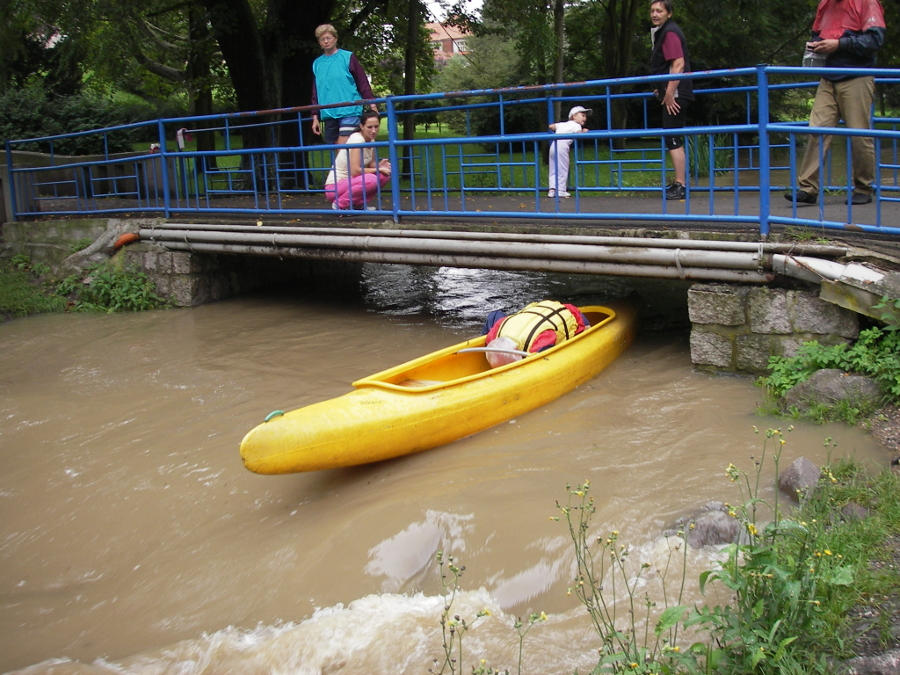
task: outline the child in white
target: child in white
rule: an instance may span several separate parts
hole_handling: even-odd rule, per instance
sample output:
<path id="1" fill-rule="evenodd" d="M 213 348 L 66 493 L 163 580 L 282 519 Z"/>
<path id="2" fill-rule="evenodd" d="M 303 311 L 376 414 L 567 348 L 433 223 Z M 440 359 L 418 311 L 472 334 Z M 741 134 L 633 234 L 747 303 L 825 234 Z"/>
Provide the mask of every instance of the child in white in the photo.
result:
<path id="1" fill-rule="evenodd" d="M 551 143 L 549 154 L 549 186 L 548 197 L 554 198 L 557 194 L 562 198 L 570 197 L 567 187 L 570 159 L 570 150 L 574 142 L 572 139 L 561 139 Z M 584 127 L 587 117 L 593 111 L 580 106 L 575 106 L 570 110 L 568 121 L 550 124 L 548 129 L 558 134 L 570 134 L 588 131 Z"/>

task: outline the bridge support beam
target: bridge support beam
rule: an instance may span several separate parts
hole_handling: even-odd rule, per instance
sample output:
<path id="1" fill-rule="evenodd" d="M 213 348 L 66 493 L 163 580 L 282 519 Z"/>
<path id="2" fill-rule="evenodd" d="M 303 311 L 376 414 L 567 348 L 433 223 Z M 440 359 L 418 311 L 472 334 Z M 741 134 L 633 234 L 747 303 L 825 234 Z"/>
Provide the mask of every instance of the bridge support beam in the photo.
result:
<path id="1" fill-rule="evenodd" d="M 688 309 L 692 328 L 690 340 L 692 361 L 697 369 L 714 372 L 730 372 L 757 375 L 765 374 L 769 356 L 793 356 L 803 342 L 814 340 L 826 345 L 852 340 L 859 335 L 858 314 L 820 299 L 818 290 L 753 287 L 731 284 L 694 284 L 688 292 Z"/>
<path id="2" fill-rule="evenodd" d="M 127 265 L 143 270 L 156 286 L 157 292 L 177 306 L 188 307 L 224 299 L 257 289 L 280 284 L 320 284 L 333 289 L 344 283 L 358 284 L 361 265 L 354 263 L 296 259 L 284 260 L 268 257 L 241 256 L 211 253 L 172 251 L 161 246 L 142 242 L 123 249 Z"/>

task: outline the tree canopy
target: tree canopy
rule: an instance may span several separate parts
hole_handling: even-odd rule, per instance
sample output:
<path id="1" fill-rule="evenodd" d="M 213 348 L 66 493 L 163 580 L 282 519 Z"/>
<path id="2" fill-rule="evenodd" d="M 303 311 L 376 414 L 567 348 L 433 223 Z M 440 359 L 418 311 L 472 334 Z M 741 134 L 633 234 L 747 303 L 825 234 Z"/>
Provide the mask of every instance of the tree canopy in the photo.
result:
<path id="1" fill-rule="evenodd" d="M 239 110 L 266 110 L 309 104 L 313 79 L 311 63 L 321 53 L 314 36 L 316 26 L 331 22 L 339 31 L 341 46 L 355 52 L 371 77 L 374 90 L 380 95 L 431 91 L 435 71 L 425 23 L 431 18 L 421 0 L 320 0 L 302 3 L 290 0 L 147 0 L 139 4 L 124 0 L 0 0 L 0 91 L 21 88 L 36 80 L 53 95 L 67 95 L 84 88 L 96 91 L 124 91 L 156 103 L 182 98 L 189 113 L 209 113 L 215 104 Z M 629 76 L 649 72 L 649 0 L 485 0 L 481 14 L 466 9 L 466 0 L 459 0 L 448 10 L 450 22 L 467 27 L 478 37 L 470 42 L 486 55 L 503 51 L 501 62 L 488 63 L 480 56 L 457 62 L 441 81 L 476 82 L 483 88 Z M 760 63 L 797 65 L 818 0 L 676 0 L 675 17 L 687 34 L 695 70 L 750 66 Z M 900 4 L 884 2 L 889 36 L 878 58 L 881 66 L 896 66 L 900 57 Z M 728 107 L 707 111 L 710 120 L 730 114 Z"/>

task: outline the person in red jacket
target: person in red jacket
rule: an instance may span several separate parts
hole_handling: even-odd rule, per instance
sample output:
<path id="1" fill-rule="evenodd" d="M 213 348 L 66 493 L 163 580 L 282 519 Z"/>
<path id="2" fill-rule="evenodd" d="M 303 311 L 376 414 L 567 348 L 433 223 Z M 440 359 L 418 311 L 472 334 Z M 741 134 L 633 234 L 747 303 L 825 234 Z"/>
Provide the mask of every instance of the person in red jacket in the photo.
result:
<path id="1" fill-rule="evenodd" d="M 884 44 L 885 34 L 884 10 L 879 0 L 820 0 L 812 29 L 812 40 L 806 44 L 809 51 L 825 56 L 824 68 L 834 69 L 820 78 L 809 122 L 809 127 L 837 127 L 842 118 L 848 128 L 871 129 L 871 111 L 875 89 L 873 76 L 859 76 L 843 74 L 840 70 L 850 68 L 870 68 L 875 66 L 876 52 Z M 875 166 L 874 142 L 872 137 L 852 136 L 851 141 L 853 181 L 853 193 L 847 197 L 848 204 L 860 205 L 870 203 L 874 192 Z M 810 136 L 803 160 L 798 169 L 798 190 L 785 193 L 785 199 L 799 203 L 816 204 L 819 190 L 819 136 Z M 826 135 L 822 142 L 824 155 L 830 147 L 831 137 Z"/>

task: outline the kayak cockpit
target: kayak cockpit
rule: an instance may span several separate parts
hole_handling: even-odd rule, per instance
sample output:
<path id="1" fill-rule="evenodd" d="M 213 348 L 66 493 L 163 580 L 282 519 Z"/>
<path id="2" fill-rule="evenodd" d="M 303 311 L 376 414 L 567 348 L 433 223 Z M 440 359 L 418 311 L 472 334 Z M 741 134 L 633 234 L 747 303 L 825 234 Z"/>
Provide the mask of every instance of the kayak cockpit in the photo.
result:
<path id="1" fill-rule="evenodd" d="M 591 327 L 582 333 L 545 351 L 529 355 L 518 361 L 492 369 L 485 356 L 489 348 L 485 344 L 485 336 L 480 336 L 408 362 L 352 383 L 356 389 L 370 387 L 418 394 L 456 385 L 510 369 L 525 366 L 537 357 L 548 356 L 567 345 L 578 341 L 584 336 L 600 328 L 615 318 L 615 310 L 599 306 L 581 307 Z"/>

